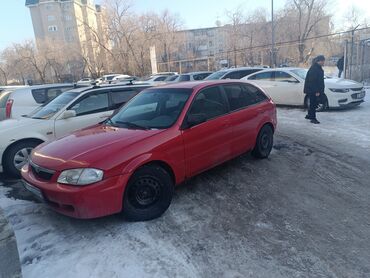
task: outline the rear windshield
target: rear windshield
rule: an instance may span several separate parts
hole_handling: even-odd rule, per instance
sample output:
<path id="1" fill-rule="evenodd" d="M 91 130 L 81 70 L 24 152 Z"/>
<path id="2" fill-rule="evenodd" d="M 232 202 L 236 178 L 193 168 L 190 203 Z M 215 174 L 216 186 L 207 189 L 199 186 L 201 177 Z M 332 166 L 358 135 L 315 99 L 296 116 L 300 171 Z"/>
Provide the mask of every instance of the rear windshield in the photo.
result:
<path id="1" fill-rule="evenodd" d="M 6 103 L 9 97 L 11 92 L 9 91 L 2 91 L 0 94 L 0 108 L 4 108 L 6 107 Z"/>
<path id="2" fill-rule="evenodd" d="M 75 92 L 66 92 L 64 93 L 63 93 L 46 104 L 38 108 L 34 111 L 27 116 L 33 118 L 38 119 L 49 119 L 53 116 L 69 103 L 79 95 L 79 93 Z"/>

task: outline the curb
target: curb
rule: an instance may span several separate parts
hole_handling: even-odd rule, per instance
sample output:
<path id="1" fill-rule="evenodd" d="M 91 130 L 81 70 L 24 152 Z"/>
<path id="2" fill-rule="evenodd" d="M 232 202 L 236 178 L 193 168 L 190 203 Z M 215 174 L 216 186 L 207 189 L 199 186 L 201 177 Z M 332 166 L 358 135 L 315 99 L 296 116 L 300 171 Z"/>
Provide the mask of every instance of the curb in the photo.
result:
<path id="1" fill-rule="evenodd" d="M 2 209 L 0 207 L 0 278 L 18 278 L 22 277 L 21 272 L 21 268 L 15 235 L 12 228 L 8 222 L 6 218 Z"/>

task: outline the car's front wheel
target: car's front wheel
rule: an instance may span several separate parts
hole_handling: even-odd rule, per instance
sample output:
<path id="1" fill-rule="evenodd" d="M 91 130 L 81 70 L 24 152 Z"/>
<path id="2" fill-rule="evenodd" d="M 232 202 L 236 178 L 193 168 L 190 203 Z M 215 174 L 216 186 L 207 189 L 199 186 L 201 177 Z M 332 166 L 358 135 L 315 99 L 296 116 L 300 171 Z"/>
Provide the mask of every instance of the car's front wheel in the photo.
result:
<path id="1" fill-rule="evenodd" d="M 156 218 L 162 215 L 168 208 L 171 202 L 174 190 L 174 185 L 170 175 L 167 171 L 158 165 L 148 165 L 140 168 L 135 172 L 128 182 L 123 199 L 123 213 L 126 219 L 133 221 L 144 221 Z"/>
<path id="2" fill-rule="evenodd" d="M 267 158 L 269 155 L 272 149 L 273 145 L 273 130 L 271 126 L 269 125 L 264 125 L 259 132 L 258 136 L 257 137 L 255 146 L 252 152 L 252 155 L 257 158 Z"/>
<path id="3" fill-rule="evenodd" d="M 6 173 L 14 177 L 19 177 L 20 175 L 20 171 L 25 164 L 28 163 L 29 157 L 31 153 L 31 152 L 36 146 L 40 144 L 40 142 L 34 141 L 24 141 L 13 144 L 12 147 L 11 145 L 4 155 L 3 164 L 5 173 Z"/>

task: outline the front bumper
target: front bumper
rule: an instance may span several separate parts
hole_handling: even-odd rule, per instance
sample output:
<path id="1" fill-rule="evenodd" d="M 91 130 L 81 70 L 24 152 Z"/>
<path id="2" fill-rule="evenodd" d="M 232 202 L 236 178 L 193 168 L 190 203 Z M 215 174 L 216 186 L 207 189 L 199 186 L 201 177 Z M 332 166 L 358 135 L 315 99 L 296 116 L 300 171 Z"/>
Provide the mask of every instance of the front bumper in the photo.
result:
<path id="1" fill-rule="evenodd" d="M 85 219 L 96 218 L 117 213 L 121 211 L 124 191 L 130 175 L 122 175 L 108 178 L 94 184 L 85 186 L 73 186 L 60 184 L 55 181 L 55 177 L 49 181 L 42 181 L 36 178 L 29 167 L 25 166 L 22 170 L 22 177 L 25 182 L 41 191 L 42 197 L 45 202 L 56 211 L 60 213 L 71 217 Z"/>
<path id="2" fill-rule="evenodd" d="M 338 93 L 325 91 L 328 98 L 330 108 L 341 107 L 339 108 L 351 107 L 359 105 L 363 102 L 366 95 L 365 91 L 354 91 L 350 90 L 349 92 L 345 93 Z"/>

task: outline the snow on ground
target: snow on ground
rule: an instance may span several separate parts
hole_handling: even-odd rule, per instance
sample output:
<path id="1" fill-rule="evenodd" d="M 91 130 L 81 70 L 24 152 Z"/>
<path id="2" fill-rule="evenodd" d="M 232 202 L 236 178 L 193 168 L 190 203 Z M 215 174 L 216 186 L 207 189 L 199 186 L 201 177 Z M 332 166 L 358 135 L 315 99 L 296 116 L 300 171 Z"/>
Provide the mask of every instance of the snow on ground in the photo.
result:
<path id="1" fill-rule="evenodd" d="M 318 125 L 314 125 L 304 118 L 307 112 L 300 109 L 278 108 L 278 132 L 283 135 L 287 135 L 293 130 L 298 134 L 308 143 L 313 143 L 317 144 L 317 142 L 324 143 L 329 149 L 333 144 L 340 145 L 343 151 L 349 155 L 358 156 L 365 160 L 369 160 L 370 140 L 370 87 L 366 95 L 365 102 L 358 106 L 353 108 L 340 110 L 332 110 L 325 112 L 317 113 L 317 118 L 322 123 Z"/>
<path id="2" fill-rule="evenodd" d="M 168 212 L 159 219 L 144 223 L 128 223 L 117 216 L 85 221 L 72 219 L 55 213 L 42 204 L 20 198 L 14 198 L 14 188 L 21 188 L 18 181 L 0 181 L 0 203 L 15 231 L 22 264 L 22 270 L 24 278 L 43 277 L 110 277 L 286 277 L 359 277 L 365 273 L 370 273 L 367 264 L 370 258 L 367 246 L 369 235 L 368 201 L 370 193 L 364 181 L 368 180 L 363 171 L 350 167 L 359 159 L 369 161 L 370 137 L 370 94 L 368 90 L 367 102 L 354 109 L 319 113 L 318 117 L 322 124 L 314 125 L 304 119 L 305 113 L 302 109 L 278 108 L 279 127 L 277 133 L 277 144 L 269 160 L 258 161 L 247 157 L 240 158 L 201 176 L 177 191 L 175 199 Z M 322 152 L 326 147 L 336 152 L 351 155 L 348 162 Z M 318 148 L 307 147 L 306 143 Z"/>

